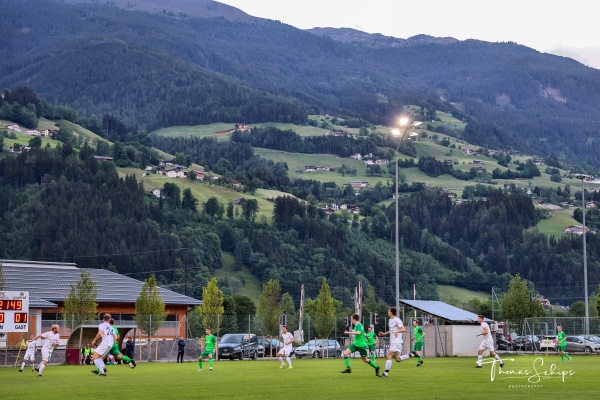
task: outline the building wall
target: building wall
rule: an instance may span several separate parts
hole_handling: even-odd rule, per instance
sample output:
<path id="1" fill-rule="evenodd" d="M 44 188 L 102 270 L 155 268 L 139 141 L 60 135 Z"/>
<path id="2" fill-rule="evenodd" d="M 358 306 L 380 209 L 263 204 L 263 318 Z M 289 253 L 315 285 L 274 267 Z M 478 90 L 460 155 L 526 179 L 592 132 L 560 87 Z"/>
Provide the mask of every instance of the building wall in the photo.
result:
<path id="1" fill-rule="evenodd" d="M 164 311 L 168 314 L 176 316 L 175 321 L 165 321 L 154 337 L 161 338 L 172 338 L 178 336 L 186 336 L 186 325 L 185 323 L 188 307 L 184 305 L 173 305 L 167 304 Z M 117 322 L 117 327 L 120 319 L 119 314 L 135 314 L 135 304 L 127 303 L 102 303 L 97 306 L 98 314 L 111 313 Z M 60 333 L 62 338 L 68 338 L 71 332 L 68 328 L 64 327 L 64 322 L 58 314 L 62 308 L 62 304 L 59 304 L 59 308 L 46 310 L 42 312 L 47 315 L 51 314 L 56 317 L 42 321 L 42 318 L 38 318 L 39 322 L 39 329 L 36 334 L 46 331 L 52 324 L 57 323 L 61 326 Z"/>
<path id="2" fill-rule="evenodd" d="M 448 328 L 451 328 L 451 340 L 448 341 L 452 346 L 452 352 L 448 355 L 457 356 L 476 356 L 482 339 L 482 336 L 475 336 L 481 332 L 481 326 L 477 325 L 453 325 Z"/>

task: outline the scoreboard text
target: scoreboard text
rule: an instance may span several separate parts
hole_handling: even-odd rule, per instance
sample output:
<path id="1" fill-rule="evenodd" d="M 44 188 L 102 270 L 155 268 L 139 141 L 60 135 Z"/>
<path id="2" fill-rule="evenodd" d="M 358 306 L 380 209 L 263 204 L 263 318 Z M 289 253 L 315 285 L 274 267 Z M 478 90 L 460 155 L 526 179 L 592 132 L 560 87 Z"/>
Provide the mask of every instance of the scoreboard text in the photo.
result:
<path id="1" fill-rule="evenodd" d="M 29 296 L 29 292 L 11 291 L 0 291 L 0 332 L 28 332 Z"/>

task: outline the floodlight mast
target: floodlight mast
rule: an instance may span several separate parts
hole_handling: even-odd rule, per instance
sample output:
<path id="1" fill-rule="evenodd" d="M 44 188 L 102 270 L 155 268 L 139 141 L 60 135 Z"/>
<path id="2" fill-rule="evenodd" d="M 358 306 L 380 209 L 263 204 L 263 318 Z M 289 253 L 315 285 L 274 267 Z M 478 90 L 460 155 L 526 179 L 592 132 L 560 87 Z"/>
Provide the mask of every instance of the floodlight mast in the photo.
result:
<path id="1" fill-rule="evenodd" d="M 586 230 L 586 224 L 585 217 L 586 211 L 585 194 L 584 181 L 591 178 L 591 176 L 583 174 L 577 174 L 573 176 L 582 181 L 582 225 L 583 247 L 584 292 L 585 314 L 584 329 L 584 333 L 589 336 L 589 305 L 588 290 L 587 267 Z"/>
<path id="2" fill-rule="evenodd" d="M 409 129 L 418 127 L 423 122 L 417 121 L 411 121 L 409 117 L 403 116 L 399 118 L 398 124 L 400 128 L 392 129 L 391 133 L 395 137 L 400 138 L 395 153 L 395 266 L 396 304 L 396 310 L 399 314 L 400 300 L 400 279 L 399 244 L 399 210 L 398 187 L 399 181 L 398 174 L 399 168 L 398 163 L 399 153 L 399 149 L 404 140 Z M 418 135 L 416 132 L 409 133 L 409 137 L 413 137 Z"/>

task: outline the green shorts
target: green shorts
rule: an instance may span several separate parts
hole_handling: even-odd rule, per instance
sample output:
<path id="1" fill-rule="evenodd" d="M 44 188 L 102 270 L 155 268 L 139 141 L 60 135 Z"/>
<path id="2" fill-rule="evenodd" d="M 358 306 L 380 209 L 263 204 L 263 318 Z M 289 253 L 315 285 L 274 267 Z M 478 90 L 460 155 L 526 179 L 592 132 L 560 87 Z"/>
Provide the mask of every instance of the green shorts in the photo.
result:
<path id="1" fill-rule="evenodd" d="M 114 356 L 122 355 L 118 347 L 118 345 L 115 341 L 112 346 L 109 353 Z"/>
<path id="2" fill-rule="evenodd" d="M 414 345 L 414 351 L 420 351 L 422 349 L 424 342 L 425 341 L 416 341 Z"/>
<path id="3" fill-rule="evenodd" d="M 557 348 L 559 352 L 560 351 L 565 352 L 566 350 L 566 343 L 561 345 L 560 346 L 559 344 Z"/>
<path id="4" fill-rule="evenodd" d="M 210 355 L 212 355 L 214 351 L 212 350 L 208 350 L 210 351 L 204 350 L 206 351 L 203 351 L 200 357 L 201 359 L 205 359 L 206 358 Z"/>
<path id="5" fill-rule="evenodd" d="M 370 344 L 372 345 L 368 345 L 368 349 L 370 352 L 374 352 L 376 347 L 374 344 Z"/>
<path id="6" fill-rule="evenodd" d="M 358 351 L 361 356 L 363 357 L 367 357 L 367 349 L 364 347 L 360 347 L 356 346 L 353 344 L 352 344 L 347 348 L 353 353 Z"/>

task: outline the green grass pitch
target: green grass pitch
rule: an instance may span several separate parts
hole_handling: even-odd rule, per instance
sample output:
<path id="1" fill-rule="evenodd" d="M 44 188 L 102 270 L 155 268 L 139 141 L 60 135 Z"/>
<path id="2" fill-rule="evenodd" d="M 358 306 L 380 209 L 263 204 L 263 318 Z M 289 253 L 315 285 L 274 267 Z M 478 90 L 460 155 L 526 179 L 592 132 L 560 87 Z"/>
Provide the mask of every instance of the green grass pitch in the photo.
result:
<path id="1" fill-rule="evenodd" d="M 132 399 L 195 399 L 202 398 L 225 399 L 329 399 L 410 397 L 424 399 L 505 399 L 596 398 L 598 391 L 597 374 L 599 370 L 600 356 L 573 356 L 573 362 L 562 364 L 558 356 L 506 356 L 504 371 L 511 374 L 496 374 L 492 381 L 491 364 L 484 365 L 482 369 L 474 369 L 476 357 L 425 359 L 425 364 L 417 369 L 414 358 L 398 364 L 394 361 L 389 378 L 376 378 L 373 369 L 356 358 L 352 359 L 352 374 L 340 374 L 345 365 L 342 359 L 315 360 L 309 359 L 293 360 L 293 369 L 279 369 L 279 362 L 275 360 L 243 361 L 225 361 L 215 362 L 213 371 L 208 371 L 208 363 L 204 362 L 204 372 L 198 372 L 198 363 L 141 363 L 133 370 L 124 365 L 109 366 L 106 379 L 90 373 L 92 366 L 48 366 L 41 378 L 27 368 L 20 374 L 16 368 L 0 368 L 1 399 L 48 399 L 52 398 L 87 399 L 107 396 Z M 377 363 L 383 368 L 386 360 L 378 358 Z M 559 375 L 562 371 L 570 372 L 563 380 Z"/>

